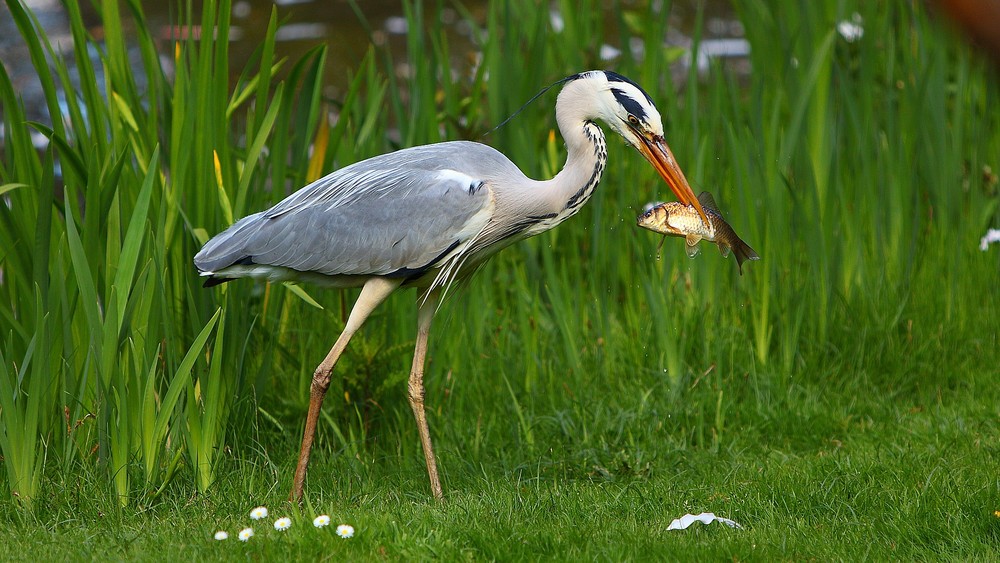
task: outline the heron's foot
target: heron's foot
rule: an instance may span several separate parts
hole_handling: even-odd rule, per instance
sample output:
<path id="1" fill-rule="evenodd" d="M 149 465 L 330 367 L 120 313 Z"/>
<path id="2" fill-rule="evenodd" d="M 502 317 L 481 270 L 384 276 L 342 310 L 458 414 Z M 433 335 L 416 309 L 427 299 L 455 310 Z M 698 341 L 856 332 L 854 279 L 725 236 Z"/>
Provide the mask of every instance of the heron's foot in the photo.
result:
<path id="1" fill-rule="evenodd" d="M 437 474 L 436 467 L 433 467 L 433 472 L 429 466 L 429 474 L 432 492 L 437 502 L 443 503 L 445 499 L 444 499 L 442 487 L 439 479 Z"/>
<path id="2" fill-rule="evenodd" d="M 312 445 L 321 408 L 330 383 L 333 365 L 339 352 L 335 355 L 332 351 L 325 361 L 315 370 L 311 384 L 309 409 L 303 435 L 303 439 L 290 493 L 289 500 L 293 502 L 301 502 L 303 495 L 304 484 L 311 452 Z"/>
<path id="3" fill-rule="evenodd" d="M 431 490 L 436 500 L 443 502 L 444 498 L 436 463 L 436 458 L 434 453 L 424 407 L 424 390 L 419 373 L 411 377 L 408 396 L 412 410 L 415 416 L 429 478 Z"/>
<path id="4" fill-rule="evenodd" d="M 304 479 L 300 481 L 298 471 L 296 473 L 289 495 L 288 501 L 291 503 L 301 504 L 303 499 Z"/>

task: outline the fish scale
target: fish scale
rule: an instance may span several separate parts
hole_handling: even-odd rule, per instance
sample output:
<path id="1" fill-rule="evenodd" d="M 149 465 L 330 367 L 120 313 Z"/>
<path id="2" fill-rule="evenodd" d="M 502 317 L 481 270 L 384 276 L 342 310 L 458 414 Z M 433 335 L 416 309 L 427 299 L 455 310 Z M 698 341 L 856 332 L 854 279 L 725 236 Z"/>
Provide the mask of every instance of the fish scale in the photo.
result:
<path id="1" fill-rule="evenodd" d="M 691 234 L 698 235 L 707 240 L 714 240 L 716 236 L 716 230 L 715 225 L 717 221 L 721 220 L 721 216 L 709 209 L 705 209 L 706 214 L 709 218 L 709 223 L 707 226 L 692 206 L 687 206 L 678 202 L 663 204 L 668 208 L 669 212 L 667 218 L 668 223 L 674 228 L 686 234 Z"/>

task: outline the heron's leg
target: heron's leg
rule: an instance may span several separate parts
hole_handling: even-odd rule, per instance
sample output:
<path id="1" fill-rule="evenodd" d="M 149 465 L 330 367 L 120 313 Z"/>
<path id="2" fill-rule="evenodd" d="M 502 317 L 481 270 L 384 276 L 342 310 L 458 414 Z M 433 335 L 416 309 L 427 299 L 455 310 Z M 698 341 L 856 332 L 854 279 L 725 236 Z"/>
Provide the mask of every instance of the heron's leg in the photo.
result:
<path id="1" fill-rule="evenodd" d="M 437 500 L 444 500 L 424 408 L 424 400 L 425 390 L 423 384 L 423 374 L 429 331 L 440 297 L 439 291 L 434 291 L 425 297 L 419 309 L 418 316 L 418 329 L 413 362 L 408 384 L 408 396 L 411 407 L 415 415 L 432 491 Z"/>
<path id="2" fill-rule="evenodd" d="M 299 459 L 294 477 L 290 500 L 297 501 L 301 499 L 311 448 L 320 411 L 325 395 L 328 389 L 333 368 L 353 335 L 363 324 L 371 312 L 391 294 L 400 284 L 402 280 L 374 277 L 366 282 L 349 316 L 343 331 L 323 361 L 315 370 L 310 388 L 310 402 Z"/>

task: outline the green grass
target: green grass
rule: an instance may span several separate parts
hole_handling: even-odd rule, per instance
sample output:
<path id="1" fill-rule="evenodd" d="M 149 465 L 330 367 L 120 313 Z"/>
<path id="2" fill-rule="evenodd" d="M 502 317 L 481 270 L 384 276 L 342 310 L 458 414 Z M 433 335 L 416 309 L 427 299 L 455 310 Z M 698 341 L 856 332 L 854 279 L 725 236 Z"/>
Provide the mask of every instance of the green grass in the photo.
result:
<path id="1" fill-rule="evenodd" d="M 67 123 L 26 124 L 10 80 L 0 73 L 5 139 L 0 170 L 0 269 L 0 442 L 7 495 L 0 505 L 0 558 L 87 559 L 271 558 L 678 559 L 995 559 L 1000 543 L 1000 347 L 997 249 L 980 253 L 977 240 L 997 218 L 1000 155 L 1000 88 L 991 68 L 915 5 L 830 2 L 791 9 L 761 0 L 740 3 L 740 16 L 752 46 L 750 78 L 741 78 L 716 65 L 708 77 L 673 84 L 666 69 L 677 52 L 659 47 L 667 19 L 648 7 L 618 7 L 614 34 L 589 10 L 564 2 L 565 29 L 555 34 L 546 11 L 518 2 L 492 8 L 479 35 L 483 59 L 470 75 L 452 76 L 449 47 L 433 6 L 409 8 L 411 77 L 396 77 L 390 54 L 372 49 L 357 64 L 344 99 L 322 99 L 324 48 L 299 61 L 283 61 L 274 51 L 275 16 L 257 54 L 232 85 L 226 40 L 170 43 L 176 75 L 164 76 L 137 1 L 99 3 L 106 30 L 100 75 L 69 99 Z M 543 86 L 572 72 L 603 66 L 597 55 L 601 43 L 627 46 L 633 36 L 647 39 L 643 61 L 627 55 L 614 68 L 649 89 L 665 119 L 667 139 L 696 190 L 712 190 L 733 226 L 763 256 L 738 277 L 735 264 L 709 249 L 693 261 L 674 240 L 656 257 L 658 238 L 633 226 L 641 205 L 668 192 L 641 158 L 609 137 L 609 167 L 599 192 L 577 219 L 500 254 L 442 309 L 431 336 L 427 405 L 448 502 L 433 502 L 404 388 L 415 329 L 414 295 L 398 294 L 376 312 L 339 364 L 323 415 L 302 511 L 286 505 L 312 370 L 330 346 L 355 293 L 304 288 L 323 310 L 284 287 L 242 281 L 203 291 L 190 260 L 203 241 L 242 215 L 264 208 L 322 172 L 402 146 L 482 135 Z M 562 163 L 549 94 L 487 139 L 534 177 L 549 174 Z M 713 525 L 667 533 L 671 519 L 704 510 L 736 519 L 744 531 Z M 41 67 L 48 48 L 17 1 L 6 2 Z M 180 18 L 228 29 L 227 3 L 206 2 L 200 15 L 179 7 Z M 143 68 L 127 64 L 121 18 L 135 20 Z M 350 542 L 308 524 L 320 512 L 356 527 Z M 865 37 L 849 44 L 832 29 L 856 10 L 864 17 Z M 247 545 L 234 538 L 260 503 L 273 513 Z M 58 63 L 42 77 L 50 107 L 70 74 Z M 27 143 L 32 126 L 53 138 L 53 149 L 38 155 Z M 92 43 L 76 11 L 70 12 L 76 43 Z M 287 513 L 296 521 L 282 536 L 269 523 Z M 81 76 L 99 75 L 84 56 L 76 57 Z M 227 529 L 234 539 L 214 542 L 215 530 Z M 61 163 L 63 190 L 56 190 L 55 161 Z M 341 118 L 322 126 L 327 109 Z"/>
<path id="2" fill-rule="evenodd" d="M 936 390 L 900 392 L 896 384 L 840 366 L 762 401 L 754 399 L 765 393 L 748 376 L 706 377 L 688 393 L 690 404 L 713 404 L 720 388 L 734 405 L 715 445 L 697 446 L 698 408 L 679 409 L 655 391 L 644 402 L 623 392 L 578 391 L 578 401 L 563 400 L 559 410 L 535 412 L 535 448 L 514 447 L 518 440 L 501 435 L 516 431 L 516 423 L 502 424 L 481 455 L 465 444 L 473 431 L 435 421 L 449 502 L 439 507 L 428 495 L 415 434 L 408 426 L 370 447 L 361 459 L 323 454 L 314 460 L 308 506 L 283 537 L 262 525 L 250 545 L 210 540 L 216 528 L 235 532 L 249 523 L 248 511 L 259 502 L 269 505 L 273 516 L 295 513 L 282 502 L 292 466 L 290 447 L 223 463 L 220 480 L 208 495 L 192 497 L 193 484 L 177 482 L 162 502 L 138 513 L 98 501 L 102 487 L 88 478 L 52 484 L 43 508 L 30 515 L 15 514 L 17 537 L 5 536 L 6 557 L 16 556 L 18 546 L 31 545 L 44 558 L 143 558 L 220 557 L 369 558 L 385 553 L 392 558 L 561 559 L 645 559 L 652 553 L 664 558 L 853 559 L 989 558 L 996 548 L 1000 526 L 992 512 L 1000 502 L 996 481 L 997 391 L 989 380 L 942 382 Z M 685 512 L 715 511 L 745 524 L 746 530 L 729 530 L 718 525 L 681 532 L 664 531 L 671 520 Z M 357 527 L 357 537 L 347 542 L 307 524 L 320 511 Z M 485 411 L 484 418 L 515 420 L 507 405 Z"/>

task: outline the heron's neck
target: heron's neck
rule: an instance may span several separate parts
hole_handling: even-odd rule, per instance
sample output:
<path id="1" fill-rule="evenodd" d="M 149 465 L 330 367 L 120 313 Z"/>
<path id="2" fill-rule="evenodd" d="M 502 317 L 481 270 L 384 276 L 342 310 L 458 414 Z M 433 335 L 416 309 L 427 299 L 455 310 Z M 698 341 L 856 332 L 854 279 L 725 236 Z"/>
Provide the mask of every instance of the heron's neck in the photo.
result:
<path id="1" fill-rule="evenodd" d="M 567 147 L 567 157 L 564 167 L 550 180 L 543 182 L 545 212 L 545 220 L 537 226 L 538 232 L 552 228 L 576 214 L 592 196 L 604 172 L 607 156 L 605 137 L 601 128 L 591 119 L 560 112 L 557 105 L 557 122 Z"/>
<path id="2" fill-rule="evenodd" d="M 503 199 L 498 205 L 510 206 L 506 212 L 514 216 L 524 218 L 517 225 L 518 238 L 532 236 L 551 229 L 577 213 L 592 196 L 604 172 L 607 156 L 605 137 L 601 128 L 595 123 L 598 113 L 595 109 L 600 102 L 594 98 L 594 89 L 582 80 L 575 80 L 566 85 L 557 97 L 556 110 L 557 124 L 567 148 L 567 155 L 565 165 L 553 178 L 543 181 L 531 181 L 505 191 Z"/>
<path id="3" fill-rule="evenodd" d="M 550 181 L 557 204 L 561 202 L 562 206 L 557 213 L 564 215 L 563 220 L 577 213 L 593 194 L 603 174 L 607 159 L 607 151 L 605 137 L 602 130 L 594 121 L 585 120 L 566 127 L 560 122 L 560 128 L 566 142 L 568 152 L 566 162 L 562 170 Z"/>

